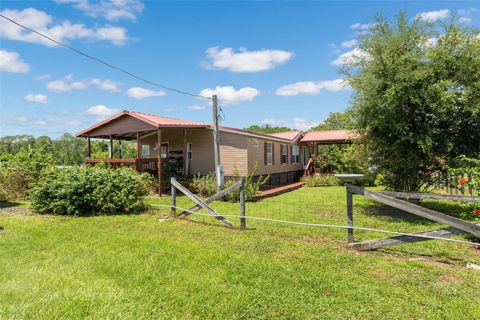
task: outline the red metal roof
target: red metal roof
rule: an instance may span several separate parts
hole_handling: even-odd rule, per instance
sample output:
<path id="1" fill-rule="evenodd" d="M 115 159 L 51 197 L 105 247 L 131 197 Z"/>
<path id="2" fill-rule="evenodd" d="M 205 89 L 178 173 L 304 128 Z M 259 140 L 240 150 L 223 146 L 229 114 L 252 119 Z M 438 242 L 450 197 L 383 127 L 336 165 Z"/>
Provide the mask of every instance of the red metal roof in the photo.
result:
<path id="1" fill-rule="evenodd" d="M 299 141 L 304 142 L 334 142 L 349 141 L 353 140 L 358 139 L 358 134 L 353 131 L 345 130 L 327 130 L 325 131 L 313 131 L 306 133 L 304 137 Z"/>
<path id="2" fill-rule="evenodd" d="M 295 140 L 288 137 L 277 136 L 273 134 L 269 134 L 261 133 L 253 131 L 235 128 L 232 127 L 220 126 L 220 129 L 226 131 L 234 132 L 240 134 L 254 136 L 264 137 L 267 139 L 275 139 L 282 140 L 286 142 L 291 142 Z M 298 134 L 300 132 L 296 132 L 298 136 Z"/>
<path id="3" fill-rule="evenodd" d="M 101 126 L 125 115 L 131 116 L 139 120 L 158 128 L 159 127 L 210 127 L 210 124 L 207 123 L 195 122 L 184 120 L 166 117 L 153 115 L 140 112 L 125 110 L 97 123 L 90 127 L 78 133 L 77 132 L 77 136 L 81 136 L 86 134 L 91 131 Z"/>
<path id="4" fill-rule="evenodd" d="M 293 141 L 298 140 L 296 139 L 300 137 L 304 134 L 303 133 L 302 131 L 295 130 L 291 131 L 283 132 L 270 134 L 268 135 L 276 137 L 279 138 L 281 138 Z"/>
<path id="5" fill-rule="evenodd" d="M 211 125 L 207 123 L 195 122 L 179 119 L 155 115 L 132 111 L 127 111 L 123 111 L 141 120 L 146 120 L 155 126 L 160 127 L 208 127 Z"/>

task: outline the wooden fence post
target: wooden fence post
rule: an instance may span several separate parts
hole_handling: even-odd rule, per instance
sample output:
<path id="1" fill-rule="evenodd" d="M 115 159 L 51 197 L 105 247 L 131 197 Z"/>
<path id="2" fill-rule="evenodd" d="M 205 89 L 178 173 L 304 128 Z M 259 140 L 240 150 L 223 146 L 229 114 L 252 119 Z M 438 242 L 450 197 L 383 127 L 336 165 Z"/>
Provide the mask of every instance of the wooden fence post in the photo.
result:
<path id="1" fill-rule="evenodd" d="M 246 224 L 245 205 L 245 181 L 243 177 L 241 178 L 240 195 L 240 211 L 241 219 L 240 217 L 241 228 L 244 229 L 246 228 Z"/>
<path id="2" fill-rule="evenodd" d="M 347 222 L 349 227 L 353 227 L 353 195 L 347 188 Z M 354 231 L 352 228 L 348 228 L 347 232 L 348 238 L 348 243 L 353 243 L 354 241 Z"/>
<path id="3" fill-rule="evenodd" d="M 176 214 L 176 188 L 172 183 L 171 188 L 171 213 L 174 217 Z M 173 182 L 176 179 L 172 178 L 171 177 L 171 182 Z"/>

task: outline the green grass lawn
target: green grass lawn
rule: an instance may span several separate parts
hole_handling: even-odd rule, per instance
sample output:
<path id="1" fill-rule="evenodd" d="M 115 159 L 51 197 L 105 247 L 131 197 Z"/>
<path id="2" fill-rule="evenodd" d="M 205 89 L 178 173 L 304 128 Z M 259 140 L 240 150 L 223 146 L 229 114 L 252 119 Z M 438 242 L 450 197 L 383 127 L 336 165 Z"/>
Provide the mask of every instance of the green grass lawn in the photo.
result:
<path id="1" fill-rule="evenodd" d="M 77 218 L 28 214 L 0 211 L 0 275 L 0 319 L 76 319 L 80 318 L 141 319 L 203 318 L 323 319 L 480 319 L 480 272 L 464 268 L 467 261 L 480 264 L 480 250 L 465 245 L 436 241 L 430 241 L 371 252 L 357 252 L 346 248 L 346 230 L 312 228 L 249 220 L 246 231 L 225 229 L 218 221 L 208 217 L 193 216 L 187 220 L 160 218 L 171 211 L 161 207 L 146 214 Z M 247 216 L 344 225 L 345 221 L 345 190 L 341 187 L 301 189 L 278 197 L 247 205 Z M 397 213 L 355 196 L 355 225 L 398 231 L 412 232 L 437 228 L 438 224 L 413 217 L 401 217 Z M 213 207 L 225 214 L 239 214 L 238 204 L 216 203 Z M 457 210 L 457 204 L 432 202 L 427 205 L 450 212 Z M 359 231 L 354 233 L 358 240 L 378 238 L 386 235 Z M 169 198 L 149 198 L 150 203 L 169 204 Z M 192 203 L 184 197 L 179 197 L 178 206 L 187 207 Z M 232 220 L 238 227 L 239 219 Z"/>

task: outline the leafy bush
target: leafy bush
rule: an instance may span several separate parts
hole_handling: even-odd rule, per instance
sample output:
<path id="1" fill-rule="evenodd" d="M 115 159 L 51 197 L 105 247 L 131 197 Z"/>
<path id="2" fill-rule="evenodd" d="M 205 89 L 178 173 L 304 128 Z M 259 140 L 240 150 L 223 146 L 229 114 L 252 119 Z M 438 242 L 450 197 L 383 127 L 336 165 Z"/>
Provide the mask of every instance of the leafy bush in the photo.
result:
<path id="1" fill-rule="evenodd" d="M 211 173 L 203 176 L 199 175 L 195 176 L 189 185 L 191 190 L 195 193 L 203 197 L 210 197 L 216 193 L 216 179 L 215 174 Z M 246 201 L 251 201 L 258 194 L 261 187 L 269 181 L 269 176 L 256 176 L 258 164 L 256 164 L 252 170 L 245 178 L 245 195 Z M 234 179 L 226 181 L 224 188 L 226 188 L 234 184 L 242 178 L 236 166 L 234 168 Z M 229 201 L 239 201 L 240 196 L 239 189 L 228 194 L 225 198 Z"/>
<path id="2" fill-rule="evenodd" d="M 134 212 L 144 208 L 143 198 L 148 194 L 150 183 L 150 178 L 148 174 L 141 174 L 129 168 L 122 168 L 113 170 L 101 165 L 91 166 L 55 168 L 45 173 L 41 181 L 34 186 L 30 193 L 33 208 L 37 213 L 47 214 L 74 215 L 78 216 L 87 215 L 110 214 L 122 212 Z"/>
<path id="3" fill-rule="evenodd" d="M 459 163 L 462 166 L 458 168 L 447 168 L 447 175 L 452 179 L 457 180 L 455 184 L 462 187 L 466 190 L 471 189 L 475 194 L 480 195 L 480 160 L 476 159 L 468 158 L 461 155 Z M 462 214 L 462 218 L 470 220 L 480 220 L 480 202 L 467 202 L 462 204 L 463 210 Z"/>
<path id="4" fill-rule="evenodd" d="M 0 158 L 0 201 L 11 200 L 16 200 L 25 198 L 30 187 L 39 180 L 41 175 L 47 168 L 52 167 L 54 162 L 51 155 L 48 154 L 41 150 L 34 152 L 30 147 L 25 150 L 21 151 L 14 155 L 7 153 L 3 154 Z"/>
<path id="5" fill-rule="evenodd" d="M 245 201 L 253 201 L 256 195 L 258 195 L 261 188 L 263 186 L 269 181 L 270 177 L 269 175 L 265 176 L 256 176 L 258 166 L 256 162 L 251 172 L 246 175 L 244 184 L 245 192 Z M 238 189 L 226 195 L 227 200 L 233 202 L 239 201 L 240 197 L 240 190 Z M 235 179 L 229 181 L 225 184 L 225 188 L 226 188 L 232 185 L 242 178 L 239 172 L 237 167 L 235 165 L 234 169 Z"/>
<path id="6" fill-rule="evenodd" d="M 308 187 L 330 186 L 338 186 L 343 185 L 343 181 L 340 179 L 330 175 L 323 175 L 315 174 L 315 175 L 304 177 L 301 180 L 306 183 L 304 184 Z"/>
<path id="7" fill-rule="evenodd" d="M 207 175 L 203 175 L 203 176 L 199 174 L 195 176 L 194 177 L 189 185 L 191 191 L 203 197 L 209 197 L 215 194 L 216 192 L 216 179 L 214 174 L 212 173 L 211 173 Z"/>

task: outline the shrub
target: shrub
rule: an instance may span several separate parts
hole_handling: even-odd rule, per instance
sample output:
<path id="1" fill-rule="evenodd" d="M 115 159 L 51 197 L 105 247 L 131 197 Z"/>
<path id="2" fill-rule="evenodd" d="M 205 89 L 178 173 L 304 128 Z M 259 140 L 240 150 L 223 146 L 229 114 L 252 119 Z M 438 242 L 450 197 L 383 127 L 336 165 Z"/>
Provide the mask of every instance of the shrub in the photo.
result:
<path id="1" fill-rule="evenodd" d="M 470 189 L 475 194 L 480 195 L 480 160 L 476 159 L 468 158 L 462 155 L 459 159 L 459 164 L 462 166 L 458 168 L 447 168 L 447 175 L 452 179 L 457 180 L 455 184 L 462 187 L 466 190 Z M 462 213 L 462 217 L 469 220 L 480 220 L 480 202 L 467 202 L 462 204 L 463 211 Z"/>
<path id="2" fill-rule="evenodd" d="M 253 201 L 256 195 L 258 195 L 261 188 L 263 186 L 269 181 L 270 177 L 269 175 L 265 176 L 256 176 L 258 166 L 256 162 L 251 172 L 246 175 L 244 184 L 245 192 L 245 201 Z M 226 196 L 227 200 L 233 202 L 239 201 L 240 197 L 240 193 L 239 188 Z M 232 185 L 242 178 L 239 172 L 237 167 L 235 165 L 234 169 L 235 179 L 229 181 L 225 184 L 225 188 L 226 188 Z"/>
<path id="3" fill-rule="evenodd" d="M 209 197 L 215 194 L 216 192 L 216 179 L 215 174 L 211 173 L 207 175 L 203 175 L 203 176 L 199 174 L 195 176 L 192 180 L 189 185 L 191 191 L 203 197 Z"/>
<path id="4" fill-rule="evenodd" d="M 216 193 L 216 179 L 215 174 L 211 173 L 203 176 L 199 175 L 195 176 L 189 186 L 192 191 L 197 194 L 204 197 L 210 197 Z M 256 176 L 258 164 L 256 164 L 252 170 L 245 178 L 245 195 L 246 201 L 251 201 L 258 194 L 261 187 L 269 181 L 269 176 Z M 225 182 L 224 189 L 234 184 L 242 178 L 236 166 L 234 168 L 234 176 L 236 178 Z M 239 190 L 235 190 L 227 195 L 225 198 L 229 201 L 236 202 L 234 201 L 239 201 L 240 195 Z"/>
<path id="5" fill-rule="evenodd" d="M 301 180 L 306 183 L 304 184 L 308 187 L 330 186 L 339 186 L 343 185 L 343 181 L 340 179 L 330 175 L 323 175 L 315 174 L 315 175 L 304 177 Z"/>
<path id="6" fill-rule="evenodd" d="M 146 174 L 139 173 L 129 168 L 109 169 L 101 165 L 89 166 L 61 168 L 52 169 L 43 176 L 41 181 L 34 186 L 30 193 L 33 208 L 37 213 L 47 214 L 74 215 L 78 216 L 87 215 L 110 214 L 122 212 L 135 212 L 144 208 L 143 198 L 148 194 L 150 183 L 150 177 Z"/>
<path id="7" fill-rule="evenodd" d="M 30 147 L 28 149 L 21 151 L 14 155 L 6 153 L 0 157 L 0 201 L 11 200 L 17 200 L 25 198 L 27 196 L 27 192 L 32 185 L 39 180 L 43 172 L 48 168 L 52 167 L 54 163 L 52 156 L 41 150 L 34 152 Z"/>

